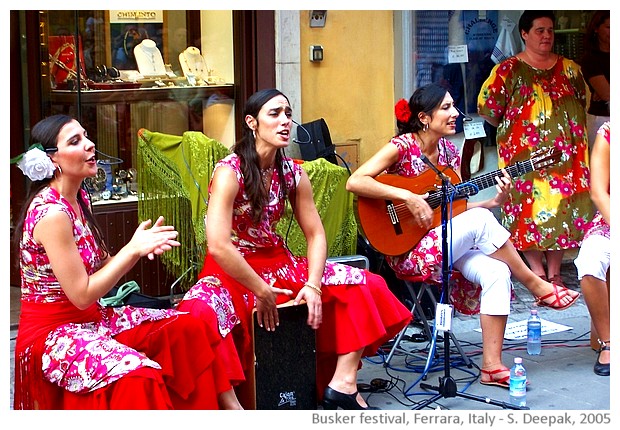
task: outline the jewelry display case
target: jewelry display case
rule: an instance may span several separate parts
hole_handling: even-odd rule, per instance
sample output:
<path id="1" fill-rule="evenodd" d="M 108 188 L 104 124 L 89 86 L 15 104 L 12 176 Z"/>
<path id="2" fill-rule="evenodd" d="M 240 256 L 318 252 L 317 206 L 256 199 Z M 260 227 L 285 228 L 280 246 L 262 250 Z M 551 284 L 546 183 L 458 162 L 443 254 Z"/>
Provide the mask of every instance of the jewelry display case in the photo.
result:
<path id="1" fill-rule="evenodd" d="M 50 11 L 40 11 L 41 81 L 43 103 L 48 114 L 65 113 L 78 119 L 96 145 L 99 173 L 86 185 L 92 196 L 93 210 L 113 254 L 129 241 L 139 223 L 137 185 L 140 180 L 136 172 L 137 132 L 143 128 L 169 134 L 181 135 L 186 131 L 200 131 L 229 147 L 235 139 L 235 108 L 236 90 L 234 79 L 232 11 L 195 11 L 191 14 L 184 11 Z M 174 280 L 165 270 L 159 260 L 142 259 L 120 282 L 131 280 L 137 281 L 143 293 L 155 296 L 167 295 Z M 217 54 L 211 56 L 211 80 L 203 79 L 198 82 L 189 82 L 179 62 L 179 55 L 192 45 L 215 53 L 214 43 L 218 45 Z"/>
<path id="2" fill-rule="evenodd" d="M 95 142 L 102 157 L 121 160 L 116 168 L 126 170 L 133 167 L 137 142 L 137 131 L 141 128 L 172 134 L 181 134 L 185 131 L 200 131 L 230 147 L 234 141 L 235 127 L 234 115 L 235 97 L 232 26 L 232 11 L 199 11 L 199 23 L 208 22 L 208 28 L 201 29 L 198 39 L 202 45 L 210 46 L 215 38 L 220 46 L 217 56 L 212 55 L 212 80 L 202 79 L 200 85 L 188 81 L 179 62 L 179 55 L 188 49 L 188 15 L 183 11 L 47 11 L 40 14 L 41 26 L 41 74 L 44 102 L 49 104 L 50 113 L 66 113 L 79 119 Z"/>

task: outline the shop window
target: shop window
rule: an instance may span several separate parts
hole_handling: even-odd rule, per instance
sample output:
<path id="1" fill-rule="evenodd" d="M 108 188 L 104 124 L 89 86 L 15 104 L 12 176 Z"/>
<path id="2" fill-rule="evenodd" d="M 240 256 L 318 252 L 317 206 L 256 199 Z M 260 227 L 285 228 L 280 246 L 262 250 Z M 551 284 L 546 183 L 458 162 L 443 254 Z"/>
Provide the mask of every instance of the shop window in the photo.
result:
<path id="1" fill-rule="evenodd" d="M 233 57 L 232 11 L 195 11 L 196 19 L 201 29 L 199 35 L 189 35 L 187 11 L 118 11 L 51 11 L 41 11 L 40 19 L 42 55 L 41 74 L 45 114 L 64 113 L 74 116 L 83 124 L 97 145 L 100 161 L 112 163 L 111 175 L 135 168 L 138 129 L 143 128 L 168 134 L 179 135 L 186 131 L 200 131 L 228 146 L 232 145 L 235 133 L 234 116 L 234 103 L 235 95 Z M 190 51 L 194 56 L 188 64 L 187 60 Z M 182 56 L 189 66 L 183 68 Z"/>
<path id="2" fill-rule="evenodd" d="M 430 11 L 415 11 L 413 15 L 413 46 L 415 46 L 415 86 L 417 87 L 433 82 L 440 82 L 447 86 L 455 100 L 455 104 L 463 111 L 468 113 L 476 111 L 476 100 L 479 89 L 495 64 L 490 58 L 498 36 L 498 11 L 460 11 L 448 10 Z M 467 59 L 454 61 L 449 54 L 450 50 L 459 47 L 466 47 Z M 459 120 L 458 129 L 462 130 L 462 125 Z"/>

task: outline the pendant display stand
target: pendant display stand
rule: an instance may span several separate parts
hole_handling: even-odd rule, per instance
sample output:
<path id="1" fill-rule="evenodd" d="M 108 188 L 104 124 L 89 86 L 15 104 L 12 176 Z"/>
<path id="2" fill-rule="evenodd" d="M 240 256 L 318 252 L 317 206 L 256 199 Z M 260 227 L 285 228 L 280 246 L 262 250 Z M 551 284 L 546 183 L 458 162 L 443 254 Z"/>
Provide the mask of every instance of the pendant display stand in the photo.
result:
<path id="1" fill-rule="evenodd" d="M 166 76 L 166 71 L 162 55 L 155 42 L 150 39 L 145 39 L 135 47 L 133 52 L 135 57 L 138 69 L 141 75 L 145 77 Z"/>
<path id="2" fill-rule="evenodd" d="M 197 47 L 190 46 L 179 54 L 179 61 L 184 75 L 191 84 L 193 79 L 196 85 L 207 84 L 209 73 L 209 69 L 206 63 L 206 60 Z"/>

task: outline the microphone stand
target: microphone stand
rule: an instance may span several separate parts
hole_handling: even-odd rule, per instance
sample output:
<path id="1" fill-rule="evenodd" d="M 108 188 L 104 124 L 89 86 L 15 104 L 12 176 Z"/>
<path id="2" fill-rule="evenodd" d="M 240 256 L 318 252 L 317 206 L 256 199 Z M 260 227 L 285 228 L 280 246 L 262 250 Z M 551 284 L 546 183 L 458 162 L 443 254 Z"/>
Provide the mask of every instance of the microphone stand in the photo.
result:
<path id="1" fill-rule="evenodd" d="M 447 329 L 443 335 L 444 347 L 444 373 L 443 377 L 439 377 L 439 382 L 438 386 L 434 386 L 421 382 L 420 387 L 426 390 L 430 389 L 438 393 L 417 405 L 413 410 L 420 410 L 424 408 L 428 405 L 442 398 L 460 397 L 502 407 L 503 409 L 528 410 L 528 407 L 522 407 L 509 403 L 463 392 L 458 392 L 456 381 L 450 374 L 450 337 Z M 450 268 L 448 263 L 449 255 L 447 235 L 449 196 L 449 190 L 454 188 L 449 178 L 428 160 L 423 154 L 422 159 L 432 170 L 436 172 L 441 179 L 442 183 L 441 190 L 442 196 L 441 203 L 442 259 L 442 288 L 441 303 L 447 305 L 449 300 L 450 292 Z M 437 329 L 433 330 L 436 336 Z"/>

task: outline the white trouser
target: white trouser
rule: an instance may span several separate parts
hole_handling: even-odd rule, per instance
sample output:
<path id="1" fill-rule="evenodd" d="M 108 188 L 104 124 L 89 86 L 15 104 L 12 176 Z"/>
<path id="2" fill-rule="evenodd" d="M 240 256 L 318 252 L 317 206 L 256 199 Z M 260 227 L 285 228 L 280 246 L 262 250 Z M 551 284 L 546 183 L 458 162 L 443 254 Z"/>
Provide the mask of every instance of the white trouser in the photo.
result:
<path id="1" fill-rule="evenodd" d="M 591 235 L 582 242 L 578 255 L 574 262 L 577 269 L 578 279 L 581 280 L 584 276 L 589 275 L 606 282 L 607 271 L 610 265 L 610 239 L 600 235 Z"/>
<path id="2" fill-rule="evenodd" d="M 458 270 L 471 282 L 481 285 L 482 289 L 480 300 L 480 313 L 490 315 L 508 315 L 510 311 L 510 304 L 512 283 L 510 271 L 506 263 L 488 256 L 493 253 L 509 239 L 510 233 L 502 226 L 488 209 L 480 208 L 472 208 L 452 218 L 447 227 L 448 231 L 448 248 L 449 254 L 452 258 L 454 268 Z M 438 234 L 441 239 L 441 226 L 438 226 Z"/>

